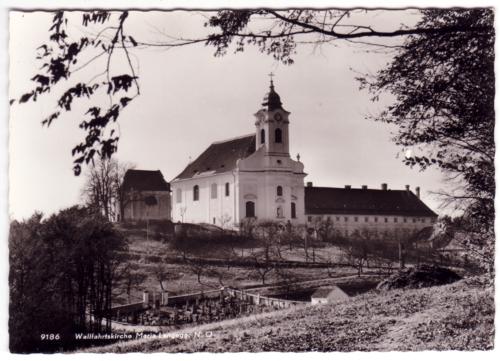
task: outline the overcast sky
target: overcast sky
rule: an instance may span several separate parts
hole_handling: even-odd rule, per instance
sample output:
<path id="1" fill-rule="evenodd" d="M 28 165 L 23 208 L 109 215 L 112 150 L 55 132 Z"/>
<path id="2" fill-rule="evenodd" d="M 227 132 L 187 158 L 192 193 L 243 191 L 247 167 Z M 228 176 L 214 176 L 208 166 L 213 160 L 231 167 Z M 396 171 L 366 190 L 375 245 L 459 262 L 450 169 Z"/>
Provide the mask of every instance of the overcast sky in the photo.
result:
<path id="1" fill-rule="evenodd" d="M 346 183 L 358 188 L 365 184 L 372 188 L 379 188 L 381 183 L 388 183 L 390 189 L 404 189 L 405 184 L 422 187 L 422 198 L 434 210 L 440 212 L 437 201 L 427 192 L 445 188 L 440 173 L 432 170 L 423 172 L 406 167 L 396 156 L 400 149 L 391 142 L 391 127 L 365 119 L 368 114 L 376 114 L 385 103 L 371 103 L 368 92 L 358 90 L 357 72 L 374 72 L 391 60 L 388 54 L 365 52 L 366 48 L 338 42 L 317 49 L 310 46 L 300 46 L 293 66 L 283 66 L 250 46 L 244 53 L 217 58 L 213 56 L 214 49 L 198 45 L 167 50 L 153 49 L 134 50 L 133 62 L 138 67 L 141 89 L 141 96 L 133 101 L 120 118 L 120 142 L 117 156 L 120 161 L 134 163 L 138 169 L 160 169 L 168 182 L 187 166 L 190 157 L 194 159 L 212 142 L 254 132 L 254 115 L 269 87 L 269 73 L 273 71 L 276 91 L 280 94 L 284 108 L 290 112 L 290 151 L 293 158 L 299 152 L 307 174 L 306 180 L 320 186 L 343 187 Z M 12 106 L 10 110 L 10 216 L 17 219 L 28 217 L 36 210 L 49 214 L 79 202 L 83 178 L 73 176 L 71 149 L 84 138 L 84 132 L 77 128 L 85 104 L 76 104 L 74 111 L 61 117 L 49 129 L 41 127 L 40 121 L 55 109 L 56 94 L 50 94 L 33 103 Z M 27 13 L 11 12 L 9 48 L 10 58 L 10 97 L 17 97 L 30 88 L 30 80 L 39 65 L 35 59 L 35 49 L 47 39 L 51 16 L 37 12 Z M 156 41 L 164 39 L 164 35 L 197 34 L 206 19 L 198 12 L 144 12 L 130 14 L 125 29 L 139 40 Z M 413 23 L 416 19 L 413 11 L 399 12 L 378 12 L 365 20 L 380 28 L 398 27 L 400 23 Z M 96 64 L 77 73 L 79 81 L 86 81 L 102 71 L 103 62 Z M 77 24 L 71 28 L 76 33 L 83 29 Z"/>

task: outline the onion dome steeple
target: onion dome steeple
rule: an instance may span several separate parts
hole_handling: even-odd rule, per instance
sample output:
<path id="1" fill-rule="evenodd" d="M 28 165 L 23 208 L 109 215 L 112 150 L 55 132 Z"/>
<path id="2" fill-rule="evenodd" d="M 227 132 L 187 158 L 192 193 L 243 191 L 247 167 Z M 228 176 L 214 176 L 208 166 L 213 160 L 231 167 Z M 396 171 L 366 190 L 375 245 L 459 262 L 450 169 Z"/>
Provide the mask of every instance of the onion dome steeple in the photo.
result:
<path id="1" fill-rule="evenodd" d="M 264 97 L 262 105 L 266 110 L 271 111 L 279 109 L 283 109 L 282 104 L 280 97 L 276 91 L 275 91 L 273 82 L 272 77 L 274 74 L 272 73 L 270 74 L 269 74 L 271 78 L 270 83 L 270 89 L 267 95 Z"/>

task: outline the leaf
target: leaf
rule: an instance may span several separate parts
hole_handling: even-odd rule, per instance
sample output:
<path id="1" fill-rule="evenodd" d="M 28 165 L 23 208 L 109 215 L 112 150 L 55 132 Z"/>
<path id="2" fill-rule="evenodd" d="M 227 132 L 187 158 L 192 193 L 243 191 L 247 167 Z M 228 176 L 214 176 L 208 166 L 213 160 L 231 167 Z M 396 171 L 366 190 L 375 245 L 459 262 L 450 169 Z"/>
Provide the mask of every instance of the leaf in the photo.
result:
<path id="1" fill-rule="evenodd" d="M 27 93 L 21 96 L 20 100 L 19 98 L 19 103 L 25 103 L 29 101 L 31 97 L 35 96 L 34 95 L 34 92 L 30 92 L 32 93 Z"/>
<path id="2" fill-rule="evenodd" d="M 54 120 L 58 118 L 60 114 L 60 112 L 56 112 L 52 114 L 44 120 L 42 121 L 42 125 L 45 125 L 50 126 L 53 121 Z"/>
<path id="3" fill-rule="evenodd" d="M 73 168 L 74 174 L 75 176 L 79 176 L 81 173 L 81 166 L 78 164 L 76 164 Z"/>
<path id="4" fill-rule="evenodd" d="M 132 36 L 129 36 L 129 39 L 132 43 L 135 48 L 138 44 Z"/>
<path id="5" fill-rule="evenodd" d="M 122 97 L 120 100 L 120 102 L 123 108 L 124 107 L 132 100 L 132 99 L 128 97 Z"/>
<path id="6" fill-rule="evenodd" d="M 75 163 L 82 163 L 84 161 L 85 157 L 86 156 L 82 156 L 74 160 Z"/>

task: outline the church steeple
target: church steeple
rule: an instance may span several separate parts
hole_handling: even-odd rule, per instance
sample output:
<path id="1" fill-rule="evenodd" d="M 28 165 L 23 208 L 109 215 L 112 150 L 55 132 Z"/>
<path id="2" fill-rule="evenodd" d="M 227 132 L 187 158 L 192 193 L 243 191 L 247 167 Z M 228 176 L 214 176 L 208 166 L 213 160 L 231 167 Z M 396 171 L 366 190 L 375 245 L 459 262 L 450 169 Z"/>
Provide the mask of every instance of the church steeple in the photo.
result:
<path id="1" fill-rule="evenodd" d="M 275 91 L 273 80 L 272 77 L 275 74 L 271 73 L 270 74 L 270 89 L 268 93 L 264 98 L 262 105 L 263 105 L 265 110 L 272 111 L 279 109 L 282 109 L 283 111 L 282 104 L 279 94 Z"/>
<path id="2" fill-rule="evenodd" d="M 255 115 L 257 119 L 255 123 L 256 127 L 256 150 L 265 146 L 265 153 L 269 155 L 282 155 L 289 156 L 288 125 L 289 124 L 288 117 L 290 113 L 284 109 L 279 95 L 276 91 L 272 77 L 275 74 L 270 74 L 271 77 L 269 91 L 265 96 L 262 103 L 262 107 Z"/>

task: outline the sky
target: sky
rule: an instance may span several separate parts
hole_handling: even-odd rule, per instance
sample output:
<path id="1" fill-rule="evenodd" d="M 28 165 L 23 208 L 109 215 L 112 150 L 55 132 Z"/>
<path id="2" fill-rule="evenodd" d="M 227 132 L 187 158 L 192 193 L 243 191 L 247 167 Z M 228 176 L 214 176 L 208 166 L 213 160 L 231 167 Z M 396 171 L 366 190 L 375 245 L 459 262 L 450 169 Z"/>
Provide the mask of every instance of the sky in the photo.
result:
<path id="1" fill-rule="evenodd" d="M 407 183 L 413 190 L 420 185 L 422 198 L 438 214 L 447 211 L 438 209 L 440 202 L 429 193 L 445 188 L 441 173 L 435 170 L 420 171 L 405 166 L 397 155 L 400 150 L 391 140 L 392 127 L 367 119 L 369 115 L 376 114 L 392 100 L 389 96 L 378 103 L 373 103 L 368 92 L 360 89 L 356 77 L 361 73 L 373 73 L 390 62 L 391 54 L 367 52 L 367 48 L 337 42 L 317 48 L 301 44 L 291 66 L 284 66 L 251 46 L 242 53 L 213 57 L 214 49 L 198 45 L 167 50 L 155 48 L 133 50 L 132 60 L 140 78 L 141 95 L 130 104 L 120 117 L 119 126 L 120 141 L 117 159 L 135 165 L 137 169 L 160 169 L 167 181 L 174 179 L 191 159 L 195 159 L 210 143 L 254 132 L 254 116 L 269 88 L 269 73 L 274 72 L 274 84 L 286 110 L 290 111 L 290 153 L 293 158 L 299 153 L 307 174 L 305 181 L 320 186 L 342 187 L 347 184 L 358 187 L 380 188 L 381 183 L 388 183 L 390 189 L 403 189 Z M 27 218 L 36 210 L 49 214 L 80 202 L 84 177 L 73 176 L 71 149 L 84 138 L 84 132 L 78 128 L 86 103 L 78 102 L 72 111 L 62 116 L 49 128 L 42 127 L 40 122 L 55 109 L 57 94 L 57 88 L 52 93 L 39 98 L 38 102 L 11 106 L 9 121 L 9 212 L 11 219 Z M 9 98 L 18 97 L 32 87 L 30 79 L 40 65 L 35 58 L 36 48 L 46 40 L 51 16 L 41 12 L 11 12 L 9 18 Z M 163 41 L 167 35 L 194 36 L 202 32 L 206 14 L 182 11 L 170 12 L 131 12 L 124 31 L 130 32 L 138 41 Z M 417 20 L 414 10 L 379 12 L 359 20 L 368 22 L 379 29 L 397 28 L 402 23 L 411 24 Z M 86 81 L 102 71 L 104 62 L 97 61 L 75 74 L 78 81 Z M 85 30 L 78 22 L 69 24 L 76 35 Z"/>

